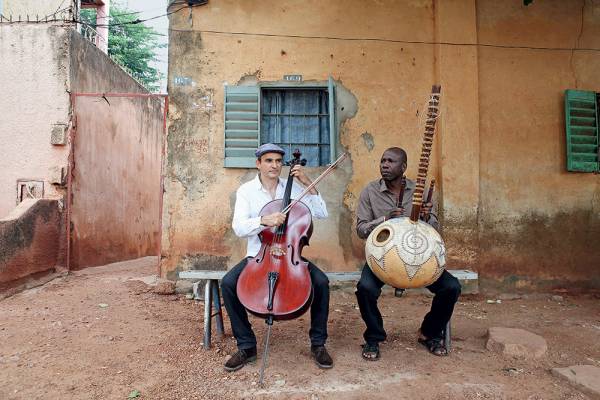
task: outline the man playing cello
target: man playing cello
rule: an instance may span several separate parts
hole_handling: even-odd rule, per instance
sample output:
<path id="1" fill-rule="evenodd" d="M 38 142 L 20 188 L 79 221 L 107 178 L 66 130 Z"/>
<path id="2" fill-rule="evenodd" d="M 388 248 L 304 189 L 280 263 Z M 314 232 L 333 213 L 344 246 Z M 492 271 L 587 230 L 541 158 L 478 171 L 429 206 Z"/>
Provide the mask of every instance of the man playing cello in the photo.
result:
<path id="1" fill-rule="evenodd" d="M 279 212 L 263 216 L 258 215 L 264 205 L 273 200 L 282 198 L 287 180 L 279 177 L 282 169 L 284 150 L 275 144 L 268 143 L 260 146 L 255 152 L 258 175 L 252 180 L 238 187 L 232 226 L 237 236 L 247 238 L 247 248 L 246 257 L 230 270 L 224 277 L 221 284 L 224 302 L 230 319 L 232 330 L 237 342 L 238 351 L 225 363 L 225 371 L 235 371 L 241 368 L 247 363 L 256 360 L 256 338 L 249 322 L 247 312 L 237 296 L 237 282 L 249 259 L 256 256 L 261 246 L 259 234 L 262 230 L 272 227 L 276 227 L 284 223 L 286 216 Z M 309 270 L 313 292 L 313 300 L 311 306 L 311 326 L 309 332 L 312 356 L 319 368 L 332 368 L 333 361 L 326 349 L 328 312 L 329 308 L 329 282 L 327 276 L 316 266 L 309 262 Z M 303 199 L 315 218 L 326 218 L 328 215 L 325 203 L 314 187 Z M 295 165 L 290 173 L 305 186 L 309 186 L 312 182 L 305 174 L 301 165 Z M 295 198 L 302 192 L 303 188 L 294 179 L 291 197 Z"/>
<path id="2" fill-rule="evenodd" d="M 369 183 L 361 193 L 357 213 L 357 233 L 360 238 L 366 239 L 374 228 L 387 219 L 411 215 L 412 199 L 415 187 L 414 182 L 407 179 L 402 199 L 397 199 L 402 187 L 403 178 L 407 165 L 407 154 L 402 148 L 392 147 L 384 151 L 380 161 L 380 169 L 381 179 Z M 421 325 L 419 341 L 434 355 L 445 356 L 447 352 L 443 342 L 445 326 L 450 319 L 461 290 L 459 281 L 444 269 L 440 277 L 427 288 L 435 294 L 430 312 L 426 315 Z M 386 333 L 383 327 L 383 320 L 377 305 L 383 283 L 365 263 L 357 288 L 356 293 L 361 315 L 366 325 L 362 355 L 366 360 L 375 360 L 379 358 L 379 343 L 386 339 Z M 433 204 L 429 203 L 422 207 L 421 219 L 438 230 L 438 219 L 430 212 Z"/>

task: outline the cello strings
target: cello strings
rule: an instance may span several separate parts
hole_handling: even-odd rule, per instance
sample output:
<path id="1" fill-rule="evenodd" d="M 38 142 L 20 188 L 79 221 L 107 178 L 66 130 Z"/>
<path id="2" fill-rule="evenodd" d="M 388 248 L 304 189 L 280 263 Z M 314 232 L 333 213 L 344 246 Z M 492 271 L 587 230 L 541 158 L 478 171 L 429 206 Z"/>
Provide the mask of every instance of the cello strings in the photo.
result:
<path id="1" fill-rule="evenodd" d="M 281 213 L 286 214 L 290 211 L 293 206 L 294 206 L 322 180 L 322 179 L 330 174 L 347 156 L 347 153 L 344 153 L 332 164 L 318 177 L 308 186 L 304 189 L 298 197 L 281 211 Z M 270 244 L 276 243 L 280 241 L 283 236 L 283 232 L 280 233 L 279 227 L 277 227 L 276 232 L 272 239 Z"/>
<path id="2" fill-rule="evenodd" d="M 277 230 L 276 241 L 280 243 L 285 233 L 283 228 L 281 228 L 281 225 L 277 227 Z M 295 163 L 293 159 L 291 163 L 290 161 L 290 172 L 291 174 L 291 169 L 293 169 L 295 165 L 301 164 L 299 160 L 296 161 L 299 161 Z M 287 217 L 285 221 L 284 219 L 284 224 L 286 224 L 287 226 L 288 219 Z M 293 182 L 293 176 L 289 175 L 288 179 L 292 179 Z M 288 199 L 289 202 L 291 199 L 291 192 L 290 195 L 290 199 Z"/>
<path id="3" fill-rule="evenodd" d="M 322 179 L 328 175 L 347 157 L 347 153 L 344 153 L 332 164 L 318 177 L 308 186 L 301 193 L 294 201 L 281 211 L 283 214 L 287 214 L 293 206 L 294 206 L 319 183 Z"/>
<path id="4" fill-rule="evenodd" d="M 279 227 L 281 226 L 277 226 L 275 232 L 275 234 L 272 239 L 271 244 L 280 242 L 283 236 L 283 233 L 281 228 Z M 293 163 L 293 159 L 291 163 L 290 161 L 290 173 L 291 171 L 291 170 L 296 164 Z M 293 179 L 293 177 L 291 175 L 287 178 L 289 179 Z"/>
<path id="5" fill-rule="evenodd" d="M 318 177 L 308 186 L 304 190 L 296 200 L 281 212 L 286 213 L 296 204 L 317 185 L 320 181 L 331 173 L 338 165 L 342 161 L 346 158 L 347 154 L 345 152 Z"/>

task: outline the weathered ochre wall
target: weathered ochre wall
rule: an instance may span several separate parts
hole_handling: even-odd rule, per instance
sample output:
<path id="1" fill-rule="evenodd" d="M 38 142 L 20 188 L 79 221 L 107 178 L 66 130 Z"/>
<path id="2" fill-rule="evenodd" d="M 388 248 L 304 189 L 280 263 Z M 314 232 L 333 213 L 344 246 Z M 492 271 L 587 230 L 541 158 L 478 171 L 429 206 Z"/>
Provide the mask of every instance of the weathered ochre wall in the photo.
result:
<path id="1" fill-rule="evenodd" d="M 483 275 L 501 279 L 506 284 L 527 285 L 531 278 L 550 285 L 579 282 L 583 286 L 600 286 L 600 247 L 597 243 L 600 231 L 600 180 L 597 174 L 566 172 L 564 113 L 563 91 L 567 88 L 600 91 L 600 51 L 479 48 L 480 136 L 480 198 L 479 223 L 481 246 L 480 269 Z M 481 0 L 476 3 L 480 42 L 519 46 L 562 48 L 600 48 L 600 4 L 589 1 L 535 1 L 527 8 L 519 1 L 504 2 Z"/>
<path id="2" fill-rule="evenodd" d="M 438 144 L 434 154 L 440 161 L 438 193 L 439 205 L 439 214 L 443 222 L 443 234 L 448 250 L 448 263 L 454 268 L 477 268 L 478 242 L 477 218 L 479 195 L 479 157 L 478 68 L 477 60 L 478 50 L 476 46 L 460 46 L 436 45 L 435 63 L 436 79 L 442 86 L 442 109 L 438 124 Z M 448 0 L 435 3 L 435 17 L 436 43 L 477 43 L 476 5 L 474 0 Z"/>
<path id="3" fill-rule="evenodd" d="M 327 270 L 354 270 L 362 264 L 363 242 L 357 239 L 352 228 L 359 193 L 366 183 L 378 177 L 378 160 L 385 147 L 399 144 L 409 152 L 408 176 L 414 178 L 424 122 L 415 115 L 424 108 L 432 83 L 442 84 L 442 110 L 430 174 L 438 179 L 440 212 L 451 268 L 468 267 L 479 271 L 483 278 L 507 283 L 522 282 L 600 286 L 597 279 L 600 251 L 590 243 L 598 232 L 599 183 L 596 175 L 565 173 L 563 90 L 570 88 L 599 90 L 598 51 L 569 51 L 571 47 L 600 47 L 598 4 L 581 1 L 535 1 L 526 7 L 521 0 L 498 2 L 490 0 L 301 2 L 216 0 L 193 10 L 193 24 L 188 19 L 188 12 L 171 15 L 169 89 L 172 102 L 167 152 L 163 223 L 163 275 L 185 268 L 228 268 L 243 255 L 245 241 L 234 236 L 230 227 L 235 188 L 255 175 L 255 171 L 223 168 L 223 85 L 281 81 L 283 74 L 301 74 L 306 80 L 325 81 L 331 74 L 343 95 L 336 105 L 338 113 L 345 113 L 340 129 L 341 146 L 350 153 L 351 161 L 321 188 L 332 216 L 325 222 L 318 222 L 307 255 Z M 479 45 L 563 48 L 568 50 L 512 49 Z M 593 267 L 595 273 L 585 278 L 583 270 Z M 586 264 L 573 260 L 587 259 Z"/>
<path id="4" fill-rule="evenodd" d="M 434 79 L 434 47 L 384 42 L 272 37 L 194 32 L 200 27 L 205 30 L 268 33 L 307 36 L 405 38 L 426 41 L 434 40 L 433 22 L 434 10 L 429 1 L 395 2 L 391 1 L 373 2 L 355 1 L 343 3 L 312 1 L 299 3 L 294 1 L 215 1 L 194 10 L 193 29 L 188 21 L 187 12 L 171 16 L 169 85 L 170 103 L 170 124 L 168 140 L 163 221 L 163 274 L 183 268 L 228 268 L 244 255 L 245 241 L 236 237 L 230 227 L 236 187 L 255 176 L 255 170 L 223 169 L 223 85 L 244 82 L 271 82 L 281 80 L 284 74 L 302 74 L 304 81 L 326 82 L 330 74 L 338 84 L 338 113 L 347 118 L 340 128 L 341 146 L 350 152 L 351 160 L 321 187 L 330 212 L 330 219 L 316 222 L 311 245 L 304 253 L 326 270 L 354 270 L 362 264 L 362 243 L 356 239 L 351 228 L 358 195 L 363 185 L 378 176 L 378 160 L 383 150 L 392 145 L 404 145 L 412 156 L 409 161 L 409 173 L 414 176 L 422 126 L 415 113 L 423 110 Z M 191 78 L 188 85 L 181 87 L 179 78 Z M 322 168 L 311 168 L 309 174 L 316 177 Z"/>

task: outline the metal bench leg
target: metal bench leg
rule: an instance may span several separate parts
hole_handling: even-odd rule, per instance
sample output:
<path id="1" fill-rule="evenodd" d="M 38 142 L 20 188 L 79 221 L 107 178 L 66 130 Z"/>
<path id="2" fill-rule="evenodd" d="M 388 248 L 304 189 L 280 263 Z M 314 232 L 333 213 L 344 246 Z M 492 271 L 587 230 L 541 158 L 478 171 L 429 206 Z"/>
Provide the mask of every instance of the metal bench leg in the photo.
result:
<path id="1" fill-rule="evenodd" d="M 212 309 L 212 291 L 211 289 L 213 284 L 213 280 L 208 280 L 205 286 L 204 309 L 204 340 L 203 345 L 204 349 L 209 349 L 211 345 L 211 331 Z"/>
<path id="2" fill-rule="evenodd" d="M 216 330 L 218 335 L 224 335 L 224 331 L 223 316 L 222 312 L 220 290 L 219 285 L 217 280 L 214 280 L 212 284 L 212 289 L 213 301 L 215 310 L 216 324 Z"/>
<path id="3" fill-rule="evenodd" d="M 451 350 L 451 321 L 448 321 L 448 322 L 445 329 L 445 337 L 444 342 L 447 353 L 449 354 Z"/>

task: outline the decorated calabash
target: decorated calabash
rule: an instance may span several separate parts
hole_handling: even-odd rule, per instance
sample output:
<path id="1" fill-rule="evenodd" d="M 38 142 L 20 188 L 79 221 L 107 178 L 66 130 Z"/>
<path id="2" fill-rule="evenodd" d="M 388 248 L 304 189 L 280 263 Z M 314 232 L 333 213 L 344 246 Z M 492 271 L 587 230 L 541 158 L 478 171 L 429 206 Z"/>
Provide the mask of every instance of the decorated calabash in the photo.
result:
<path id="1" fill-rule="evenodd" d="M 429 286 L 437 280 L 445 268 L 445 246 L 443 240 L 437 231 L 431 226 L 420 220 L 413 222 L 408 216 L 387 220 L 376 227 L 368 237 L 365 248 L 367 264 L 378 278 L 385 283 L 397 288 L 417 288 Z"/>

